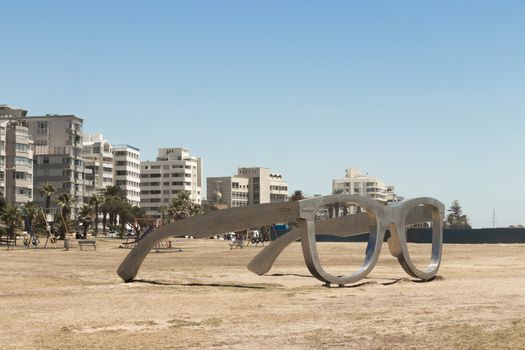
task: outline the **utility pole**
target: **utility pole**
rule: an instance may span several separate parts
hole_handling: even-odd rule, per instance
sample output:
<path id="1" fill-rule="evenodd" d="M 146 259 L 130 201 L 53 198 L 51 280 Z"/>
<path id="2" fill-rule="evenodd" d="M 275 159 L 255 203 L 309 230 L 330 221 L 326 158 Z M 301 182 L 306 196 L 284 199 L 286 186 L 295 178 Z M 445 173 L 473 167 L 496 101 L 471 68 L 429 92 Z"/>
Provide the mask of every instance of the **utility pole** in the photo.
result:
<path id="1" fill-rule="evenodd" d="M 494 208 L 493 210 L 493 228 L 497 227 L 496 226 L 496 213 Z"/>

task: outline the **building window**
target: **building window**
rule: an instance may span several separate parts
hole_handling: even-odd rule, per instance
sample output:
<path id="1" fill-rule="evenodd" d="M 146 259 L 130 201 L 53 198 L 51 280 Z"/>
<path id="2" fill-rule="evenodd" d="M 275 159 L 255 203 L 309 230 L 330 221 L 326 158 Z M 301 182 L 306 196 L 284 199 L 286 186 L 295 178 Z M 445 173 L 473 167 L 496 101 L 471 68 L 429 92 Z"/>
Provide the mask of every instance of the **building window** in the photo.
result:
<path id="1" fill-rule="evenodd" d="M 23 157 L 16 157 L 15 159 L 15 163 L 18 165 L 25 165 L 30 166 L 32 163 L 31 159 Z"/>
<path id="2" fill-rule="evenodd" d="M 37 134 L 40 135 L 47 134 L 48 132 L 48 122 L 46 121 L 37 121 Z"/>
<path id="3" fill-rule="evenodd" d="M 29 145 L 25 144 L 16 143 L 16 147 L 15 145 L 16 151 L 27 152 L 29 149 Z"/>

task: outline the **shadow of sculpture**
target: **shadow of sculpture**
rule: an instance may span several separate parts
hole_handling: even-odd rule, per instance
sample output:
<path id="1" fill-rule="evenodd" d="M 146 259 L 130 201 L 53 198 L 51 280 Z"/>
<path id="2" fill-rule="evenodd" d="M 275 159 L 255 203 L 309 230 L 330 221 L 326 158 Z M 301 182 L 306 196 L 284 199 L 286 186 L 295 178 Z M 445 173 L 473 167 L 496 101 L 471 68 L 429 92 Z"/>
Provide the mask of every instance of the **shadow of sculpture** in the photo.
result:
<path id="1" fill-rule="evenodd" d="M 230 284 L 210 283 L 199 283 L 195 282 L 185 283 L 165 282 L 152 280 L 140 279 L 135 279 L 132 283 L 143 283 L 156 285 L 169 286 L 197 287 L 213 287 L 228 288 L 251 289 L 268 289 L 268 287 L 257 285 Z"/>

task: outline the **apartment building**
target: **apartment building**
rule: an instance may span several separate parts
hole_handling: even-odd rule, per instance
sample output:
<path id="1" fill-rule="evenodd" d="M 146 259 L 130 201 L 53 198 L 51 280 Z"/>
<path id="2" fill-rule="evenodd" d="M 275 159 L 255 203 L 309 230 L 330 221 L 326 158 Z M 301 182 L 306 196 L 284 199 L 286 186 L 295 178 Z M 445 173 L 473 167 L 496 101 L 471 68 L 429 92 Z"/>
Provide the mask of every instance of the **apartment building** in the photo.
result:
<path id="1" fill-rule="evenodd" d="M 354 167 L 346 169 L 344 178 L 340 179 L 334 179 L 332 182 L 332 193 L 337 194 L 350 194 L 373 198 L 381 202 L 385 203 L 402 200 L 402 197 L 396 195 L 394 186 L 386 185 L 384 182 L 373 176 L 363 175 L 358 168 Z"/>
<path id="2" fill-rule="evenodd" d="M 140 201 L 141 205 L 149 216 L 160 217 L 160 208 L 167 205 L 182 191 L 187 191 L 190 195 L 191 200 L 195 203 L 200 205 L 202 202 L 201 196 L 202 184 L 202 158 L 190 156 L 188 148 L 160 148 L 158 151 L 158 156 L 155 161 L 142 161 L 140 168 Z"/>
<path id="3" fill-rule="evenodd" d="M 101 134 L 85 134 L 83 140 L 82 157 L 85 163 L 85 178 L 87 182 L 84 193 L 84 202 L 88 203 L 89 199 L 93 194 L 100 193 L 108 186 L 114 185 L 114 158 L 112 146 Z"/>
<path id="4" fill-rule="evenodd" d="M 133 206 L 140 206 L 140 151 L 138 148 L 124 144 L 113 145 L 113 159 L 114 177 L 115 185 L 118 185 L 126 193 L 126 197 L 129 203 Z"/>
<path id="5" fill-rule="evenodd" d="M 5 197 L 7 203 L 13 206 L 19 206 L 29 201 L 33 201 L 33 154 L 32 147 L 33 143 L 29 135 L 29 129 L 26 120 L 27 111 L 23 109 L 13 107 L 6 105 L 0 105 L 0 191 Z"/>
<path id="6" fill-rule="evenodd" d="M 85 163 L 82 157 L 83 143 L 83 119 L 73 115 L 48 115 L 41 116 L 28 116 L 26 120 L 29 127 L 29 133 L 34 143 L 34 168 L 33 185 L 37 192 L 47 181 L 57 188 L 56 194 L 63 193 L 69 193 L 72 198 L 72 218 L 84 204 L 85 188 L 89 183 L 85 176 Z M 33 200 L 40 206 L 45 207 L 45 199 L 38 195 Z M 56 202 L 51 201 L 51 210 L 57 209 Z"/>
<path id="7" fill-rule="evenodd" d="M 237 175 L 229 177 L 211 177 L 207 178 L 207 198 L 210 203 L 217 203 L 226 204 L 230 207 L 236 207 L 264 203 L 288 201 L 288 184 L 283 178 L 281 174 L 273 173 L 268 168 L 256 167 L 243 167 L 238 169 Z"/>

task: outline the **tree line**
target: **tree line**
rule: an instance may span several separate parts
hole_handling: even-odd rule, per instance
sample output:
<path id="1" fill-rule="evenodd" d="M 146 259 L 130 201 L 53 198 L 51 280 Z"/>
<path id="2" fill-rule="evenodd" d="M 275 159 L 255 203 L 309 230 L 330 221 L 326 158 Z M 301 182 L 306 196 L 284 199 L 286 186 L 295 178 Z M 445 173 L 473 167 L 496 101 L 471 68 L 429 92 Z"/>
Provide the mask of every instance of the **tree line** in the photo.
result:
<path id="1" fill-rule="evenodd" d="M 109 231 L 115 231 L 123 235 L 127 227 L 132 227 L 139 236 L 141 232 L 141 226 L 137 219 L 145 217 L 144 209 L 130 204 L 127 200 L 125 191 L 121 189 L 119 185 L 109 185 L 101 193 L 92 195 L 79 211 L 74 220 L 71 219 L 71 211 L 73 204 L 73 197 L 68 193 L 57 193 L 56 187 L 50 183 L 45 183 L 39 190 L 39 195 L 45 199 L 45 207 L 41 208 L 34 202 L 29 202 L 18 208 L 8 205 L 4 197 L 0 192 L 0 221 L 3 225 L 0 229 L 0 237 L 5 236 L 9 239 L 14 239 L 16 228 L 29 227 L 37 236 L 48 235 L 53 235 L 63 240 L 67 233 L 79 232 L 85 239 L 91 226 L 94 236 L 99 235 L 100 218 L 102 218 L 102 233 L 105 234 Z M 213 206 L 201 206 L 192 202 L 189 192 L 181 191 L 168 205 L 158 208 L 164 224 L 178 220 L 210 210 L 218 210 Z M 471 228 L 468 217 L 462 213 L 462 207 L 456 199 L 449 208 L 449 213 L 445 222 L 445 227 L 458 229 Z M 297 189 L 288 199 L 294 201 L 305 199 L 304 193 Z M 54 213 L 52 222 L 47 222 L 47 214 L 51 214 L 50 209 L 53 200 L 59 208 Z"/>
<path id="2" fill-rule="evenodd" d="M 57 193 L 56 187 L 50 183 L 45 183 L 38 191 L 39 195 L 46 200 L 44 208 L 39 207 L 35 202 L 29 202 L 19 207 L 14 207 L 8 204 L 2 194 L 0 194 L 0 221 L 4 227 L 0 227 L 0 237 L 4 235 L 9 239 L 14 239 L 16 230 L 22 228 L 29 229 L 37 236 L 52 235 L 64 240 L 67 234 L 78 232 L 83 238 L 87 237 L 88 231 L 91 227 L 94 237 L 99 234 L 100 219 L 102 223 L 102 233 L 105 234 L 109 231 L 123 234 L 127 227 L 132 227 L 137 234 L 141 234 L 141 226 L 137 219 L 145 217 L 144 209 L 130 204 L 127 200 L 125 191 L 121 189 L 119 185 L 109 185 L 100 193 L 91 196 L 78 212 L 75 219 L 71 218 L 73 199 L 70 193 Z M 188 192 L 182 191 L 166 206 L 161 208 L 160 211 L 165 223 L 181 219 L 185 217 L 195 215 L 201 212 L 201 206 L 196 204 L 192 203 Z M 51 213 L 51 202 L 55 202 L 58 208 L 55 212 Z M 47 222 L 47 214 L 54 214 L 52 222 Z"/>

